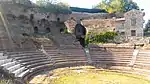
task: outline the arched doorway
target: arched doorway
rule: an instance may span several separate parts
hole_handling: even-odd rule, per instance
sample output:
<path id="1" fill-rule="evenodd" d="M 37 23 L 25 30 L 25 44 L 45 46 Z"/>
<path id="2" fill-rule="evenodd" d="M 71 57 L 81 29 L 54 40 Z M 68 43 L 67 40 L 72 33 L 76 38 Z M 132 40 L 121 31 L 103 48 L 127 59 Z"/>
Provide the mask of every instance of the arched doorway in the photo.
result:
<path id="1" fill-rule="evenodd" d="M 50 33 L 51 31 L 49 27 L 46 28 L 46 33 Z"/>
<path id="2" fill-rule="evenodd" d="M 34 33 L 38 33 L 38 27 L 36 25 L 34 28 Z"/>

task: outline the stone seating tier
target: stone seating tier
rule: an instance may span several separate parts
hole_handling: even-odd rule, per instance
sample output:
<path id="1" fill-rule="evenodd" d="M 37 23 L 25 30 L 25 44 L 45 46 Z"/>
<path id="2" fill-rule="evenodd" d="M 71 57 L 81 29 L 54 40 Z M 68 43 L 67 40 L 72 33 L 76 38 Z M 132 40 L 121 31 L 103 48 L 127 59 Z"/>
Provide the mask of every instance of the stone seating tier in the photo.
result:
<path id="1" fill-rule="evenodd" d="M 102 64 L 113 65 L 128 66 L 128 63 L 129 65 L 132 59 L 133 53 L 133 48 L 127 47 L 122 47 L 124 48 L 118 47 L 103 47 L 99 46 L 101 47 L 94 45 L 96 46 L 93 46 L 89 47 L 89 53 L 91 57 L 92 62 L 95 64 L 100 63 Z"/>
<path id="2" fill-rule="evenodd" d="M 140 50 L 137 56 L 136 61 L 134 67 L 139 68 L 150 69 L 150 50 Z"/>
<path id="3" fill-rule="evenodd" d="M 33 72 L 30 70 L 36 70 L 47 65 L 47 67 L 50 63 L 51 65 L 51 62 L 44 54 L 39 51 L 25 51 L 21 52 L 7 52 L 7 56 L 6 57 L 4 56 L 0 56 L 1 61 L 0 62 L 0 66 L 4 69 L 8 71 L 8 73 L 13 74 L 14 74 L 15 77 L 22 77 L 26 75 L 27 74 Z M 7 59 L 7 57 L 11 58 L 12 59 Z"/>
<path id="4" fill-rule="evenodd" d="M 49 55 L 56 64 L 59 63 L 75 62 L 77 62 L 77 63 L 82 61 L 82 62 L 86 63 L 87 62 L 86 59 L 85 55 L 84 50 L 83 50 L 76 48 L 71 49 L 69 48 L 70 49 L 65 48 L 64 49 L 54 50 L 46 50 Z"/>
<path id="5" fill-rule="evenodd" d="M 45 54 L 40 51 L 31 51 L 13 52 L 9 52 L 3 56 L 0 55 L 0 67 L 6 70 L 10 73 L 13 73 L 15 77 L 24 78 L 22 79 L 27 80 L 39 72 L 43 71 L 41 70 L 52 69 L 62 67 L 70 66 L 75 65 L 87 65 L 87 58 L 82 48 L 66 48 L 68 47 L 62 48 L 47 48 L 49 47 L 45 48 L 46 54 Z M 110 66 L 118 66 L 131 67 L 130 64 L 134 59 L 135 62 L 133 68 L 137 68 L 150 69 L 150 61 L 149 63 L 150 57 L 150 51 L 148 50 L 139 50 L 138 54 L 137 55 L 135 60 L 134 57 L 134 49 L 130 47 L 122 47 L 124 48 L 118 47 L 89 47 L 89 52 L 92 63 L 93 64 L 102 64 Z"/>

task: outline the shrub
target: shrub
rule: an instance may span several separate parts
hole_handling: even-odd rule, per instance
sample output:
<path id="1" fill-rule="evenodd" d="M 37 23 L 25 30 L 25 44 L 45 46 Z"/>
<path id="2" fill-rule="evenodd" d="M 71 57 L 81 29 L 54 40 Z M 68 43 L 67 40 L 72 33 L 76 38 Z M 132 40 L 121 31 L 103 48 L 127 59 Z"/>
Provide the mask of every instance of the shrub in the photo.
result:
<path id="1" fill-rule="evenodd" d="M 85 44 L 88 45 L 90 43 L 106 43 L 113 42 L 115 36 L 117 36 L 117 33 L 113 32 L 103 32 L 98 34 L 90 32 L 86 35 L 85 42 Z"/>

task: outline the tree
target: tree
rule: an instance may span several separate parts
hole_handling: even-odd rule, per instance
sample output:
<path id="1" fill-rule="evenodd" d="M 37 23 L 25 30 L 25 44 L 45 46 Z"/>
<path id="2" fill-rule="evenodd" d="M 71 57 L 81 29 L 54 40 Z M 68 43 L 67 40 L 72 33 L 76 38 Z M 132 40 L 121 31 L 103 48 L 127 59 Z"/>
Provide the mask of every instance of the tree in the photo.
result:
<path id="1" fill-rule="evenodd" d="M 121 12 L 125 12 L 129 11 L 133 9 L 139 9 L 139 8 L 136 3 L 131 0 L 130 1 L 128 0 L 101 0 L 103 1 L 99 3 L 96 7 L 97 8 L 104 9 L 108 12 L 110 13 Z"/>
<path id="2" fill-rule="evenodd" d="M 131 0 L 131 1 L 125 3 L 124 8 L 124 12 L 131 11 L 129 10 L 135 9 L 139 10 L 139 6 L 136 4 L 138 3 L 136 3 Z"/>

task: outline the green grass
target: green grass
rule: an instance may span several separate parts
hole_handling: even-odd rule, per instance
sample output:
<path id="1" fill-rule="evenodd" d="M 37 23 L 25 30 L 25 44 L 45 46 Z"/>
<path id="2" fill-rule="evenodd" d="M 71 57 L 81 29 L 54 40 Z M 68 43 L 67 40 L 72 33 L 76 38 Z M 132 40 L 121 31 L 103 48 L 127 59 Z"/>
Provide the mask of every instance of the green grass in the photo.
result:
<path id="1" fill-rule="evenodd" d="M 53 71 L 50 72 L 50 76 L 43 75 L 43 76 L 36 77 L 31 81 L 35 83 L 33 84 L 39 84 L 37 83 L 44 84 L 150 84 L 150 80 L 148 80 L 143 76 L 131 74 L 123 73 L 113 72 L 108 70 L 108 71 L 105 70 L 93 69 L 93 67 L 84 67 L 86 68 L 80 67 L 77 67 L 73 68 L 67 68 L 57 69 Z"/>

